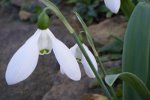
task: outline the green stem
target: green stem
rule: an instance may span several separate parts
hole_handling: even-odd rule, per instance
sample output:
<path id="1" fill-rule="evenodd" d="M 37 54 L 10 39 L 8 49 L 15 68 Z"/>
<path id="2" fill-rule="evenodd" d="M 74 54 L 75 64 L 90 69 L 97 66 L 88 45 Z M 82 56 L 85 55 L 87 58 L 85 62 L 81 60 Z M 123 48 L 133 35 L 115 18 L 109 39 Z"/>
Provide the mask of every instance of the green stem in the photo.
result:
<path id="1" fill-rule="evenodd" d="M 99 66 L 101 73 L 102 71 L 103 76 L 105 77 L 106 76 L 106 72 L 103 65 L 101 60 L 99 56 L 97 50 L 96 52 L 96 48 L 93 41 L 92 36 L 92 35 L 89 31 L 87 26 L 79 14 L 75 11 L 74 12 L 76 15 L 84 30 L 86 34 L 87 39 L 94 53 L 94 55 L 96 59 L 99 64 L 100 68 Z M 114 90 L 111 86 L 108 86 L 108 88 L 113 96 L 115 100 L 117 100 L 117 97 Z"/>
<path id="2" fill-rule="evenodd" d="M 98 62 L 102 72 L 105 78 L 106 75 L 106 72 L 104 68 L 104 65 L 103 65 L 101 60 L 99 56 L 95 56 L 95 57 Z M 95 53 L 94 55 L 96 55 Z"/>
<path id="3" fill-rule="evenodd" d="M 56 15 L 65 25 L 70 31 L 71 34 L 75 33 L 74 32 L 74 30 L 71 26 L 67 21 L 65 17 L 64 17 L 60 11 L 53 3 L 48 0 L 41 0 L 41 2 L 42 2 L 47 6 L 46 9 L 49 9 L 53 11 Z"/>
<path id="4" fill-rule="evenodd" d="M 72 34 L 76 41 L 79 47 L 86 59 L 92 70 L 96 77 L 96 78 L 100 85 L 102 85 L 103 90 L 104 89 L 110 100 L 113 100 L 111 95 L 109 91 L 103 81 L 101 77 L 100 77 L 93 64 L 86 52 L 82 45 L 81 41 L 79 39 L 74 30 L 63 15 L 62 14 L 58 8 L 51 2 L 48 0 L 42 0 L 43 3 L 48 7 L 49 7 L 49 9 L 53 11 L 56 15 L 65 25 L 71 34 Z"/>
<path id="5" fill-rule="evenodd" d="M 102 73 L 104 77 L 106 74 L 106 72 L 102 63 L 100 59 L 94 44 L 92 37 L 92 35 L 89 31 L 87 26 L 79 14 L 75 11 L 74 12 L 82 26 L 84 30 L 84 31 L 86 34 L 87 39 L 93 51 L 94 55 L 100 66 L 100 70 Z"/>
<path id="6" fill-rule="evenodd" d="M 81 42 L 76 34 L 77 33 L 74 33 L 72 34 L 77 43 L 79 47 L 86 59 L 92 70 L 96 77 L 96 78 L 100 85 L 102 85 L 102 87 L 105 91 L 109 97 L 109 99 L 113 100 L 110 93 L 109 92 L 102 79 L 97 72 L 94 66 L 86 52 L 84 48 L 83 47 Z"/>
<path id="7" fill-rule="evenodd" d="M 114 87 L 108 86 L 108 88 L 113 96 L 114 98 L 114 100 L 117 100 L 117 97 L 115 92 L 113 88 Z M 96 56 L 96 58 L 101 67 L 104 68 L 104 67 L 101 60 L 99 56 Z M 106 76 L 106 73 L 104 69 L 103 68 L 104 72 L 103 74 Z"/>

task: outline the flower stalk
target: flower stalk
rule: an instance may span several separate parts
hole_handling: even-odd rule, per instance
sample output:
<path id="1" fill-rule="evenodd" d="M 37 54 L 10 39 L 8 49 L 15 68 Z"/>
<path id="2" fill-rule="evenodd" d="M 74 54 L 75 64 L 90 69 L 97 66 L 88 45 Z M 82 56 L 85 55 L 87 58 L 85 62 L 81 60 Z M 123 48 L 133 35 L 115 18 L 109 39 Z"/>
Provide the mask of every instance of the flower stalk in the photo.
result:
<path id="1" fill-rule="evenodd" d="M 75 32 L 73 28 L 71 26 L 67 21 L 65 17 L 64 17 L 60 11 L 53 3 L 48 0 L 41 0 L 41 2 L 42 2 L 47 6 L 45 10 L 49 9 L 53 11 L 59 19 L 63 22 L 70 32 L 72 34 Z"/>
<path id="2" fill-rule="evenodd" d="M 112 94 L 110 93 L 107 87 L 98 73 L 95 68 L 92 62 L 86 52 L 82 45 L 82 44 L 77 35 L 75 31 L 71 26 L 63 15 L 60 11 L 53 3 L 48 0 L 42 0 L 43 3 L 51 10 L 55 13 L 58 18 L 62 21 L 69 31 L 72 36 L 73 36 L 77 43 L 79 47 L 86 59 L 92 70 L 95 75 L 97 80 L 102 87 L 104 89 L 110 100 L 113 100 Z M 99 54 L 95 53 L 97 56 L 98 57 L 98 55 Z M 97 59 L 100 61 L 100 59 L 98 58 Z M 96 51 L 95 49 L 94 51 Z M 102 66 L 102 63 L 101 64 Z"/>
<path id="3" fill-rule="evenodd" d="M 88 41 L 94 53 L 94 55 L 97 61 L 100 66 L 101 67 L 99 67 L 103 75 L 104 78 L 106 76 L 106 72 L 101 60 L 99 56 L 97 50 L 96 52 L 96 48 L 93 41 L 91 33 L 89 31 L 87 26 L 82 19 L 80 15 L 76 12 L 73 13 L 75 13 L 83 28 L 86 35 Z M 113 87 L 109 86 L 108 87 L 108 88 L 112 94 L 114 96 L 115 100 L 117 100 L 117 98 L 114 90 Z"/>
<path id="4" fill-rule="evenodd" d="M 102 87 L 105 91 L 106 93 L 109 97 L 109 99 L 113 100 L 111 94 L 110 95 L 109 91 L 104 83 L 102 79 L 99 75 L 95 68 L 94 67 L 94 66 L 86 52 L 83 47 L 81 42 L 78 37 L 76 33 L 74 33 L 72 34 L 78 45 L 80 49 L 85 57 L 91 68 L 95 75 L 98 82 L 99 82 L 100 86 L 102 86 Z"/>
<path id="5" fill-rule="evenodd" d="M 77 12 L 73 12 L 75 13 L 83 28 L 86 35 L 88 41 L 93 51 L 94 55 L 100 66 L 100 70 L 101 70 L 103 76 L 107 75 L 106 74 L 105 68 L 104 67 L 100 59 L 94 44 L 91 33 L 89 31 L 86 25 L 79 14 Z"/>

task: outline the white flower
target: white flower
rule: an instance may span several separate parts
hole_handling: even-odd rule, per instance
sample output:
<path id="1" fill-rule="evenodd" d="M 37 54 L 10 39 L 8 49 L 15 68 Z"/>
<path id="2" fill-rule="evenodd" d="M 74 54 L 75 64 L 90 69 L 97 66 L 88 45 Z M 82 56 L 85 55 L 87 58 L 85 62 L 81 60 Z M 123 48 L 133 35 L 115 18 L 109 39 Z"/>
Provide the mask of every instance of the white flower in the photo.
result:
<path id="1" fill-rule="evenodd" d="M 76 59 L 67 46 L 55 37 L 49 29 L 42 30 L 38 29 L 33 36 L 30 37 L 23 46 L 19 48 L 17 52 L 14 54 L 9 63 L 6 71 L 6 75 L 5 75 L 7 83 L 10 85 L 15 84 L 24 80 L 29 77 L 34 70 L 36 66 L 38 61 L 39 55 L 48 54 L 53 50 L 54 53 L 58 62 L 59 63 L 61 68 L 66 75 L 73 80 L 78 81 L 76 80 L 80 80 L 81 76 L 81 74 L 79 66 L 76 60 Z"/>
<path id="2" fill-rule="evenodd" d="M 76 58 L 81 60 L 81 62 L 83 65 L 85 71 L 87 75 L 91 78 L 95 78 L 95 76 L 88 63 L 86 59 L 82 53 L 80 49 L 76 43 L 72 48 L 70 48 L 71 51 Z M 98 70 L 98 68 L 97 63 L 95 59 L 95 58 L 91 52 L 85 44 L 82 44 L 83 47 L 88 55 L 94 66 L 96 70 L 97 72 Z M 63 69 L 61 71 L 63 74 Z"/>
<path id="3" fill-rule="evenodd" d="M 108 9 L 110 9 L 110 11 L 114 13 L 118 13 L 118 12 L 120 8 L 121 3 L 120 2 L 122 1 L 118 0 L 104 0 L 105 4 Z"/>

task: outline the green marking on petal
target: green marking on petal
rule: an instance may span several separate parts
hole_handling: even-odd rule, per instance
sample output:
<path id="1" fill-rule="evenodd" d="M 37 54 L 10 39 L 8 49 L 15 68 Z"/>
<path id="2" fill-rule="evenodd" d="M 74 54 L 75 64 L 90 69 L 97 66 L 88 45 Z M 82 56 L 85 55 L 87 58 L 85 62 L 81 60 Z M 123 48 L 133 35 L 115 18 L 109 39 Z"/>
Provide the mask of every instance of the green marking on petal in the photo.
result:
<path id="1" fill-rule="evenodd" d="M 81 62 L 81 59 L 80 58 L 76 58 L 77 61 L 80 62 Z"/>
<path id="2" fill-rule="evenodd" d="M 40 53 L 43 54 L 48 54 L 49 52 L 49 50 L 47 49 L 44 49 L 40 50 Z"/>

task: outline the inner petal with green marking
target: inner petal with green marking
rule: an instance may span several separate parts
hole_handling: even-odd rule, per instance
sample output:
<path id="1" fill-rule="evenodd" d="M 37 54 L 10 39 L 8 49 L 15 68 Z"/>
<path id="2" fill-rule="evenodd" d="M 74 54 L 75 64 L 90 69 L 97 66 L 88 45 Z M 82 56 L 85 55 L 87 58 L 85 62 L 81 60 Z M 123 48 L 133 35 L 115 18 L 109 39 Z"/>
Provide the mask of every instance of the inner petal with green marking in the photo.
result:
<path id="1" fill-rule="evenodd" d="M 51 52 L 52 48 L 52 42 L 49 35 L 48 35 L 47 31 L 42 31 L 42 32 L 38 40 L 38 44 L 39 50 L 40 55 L 49 54 Z"/>

